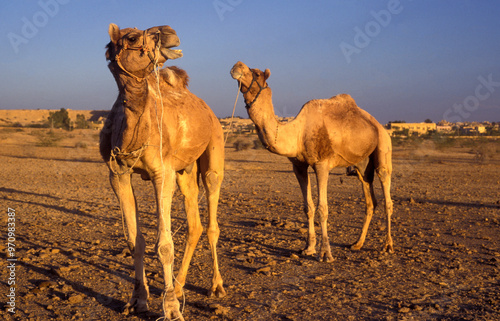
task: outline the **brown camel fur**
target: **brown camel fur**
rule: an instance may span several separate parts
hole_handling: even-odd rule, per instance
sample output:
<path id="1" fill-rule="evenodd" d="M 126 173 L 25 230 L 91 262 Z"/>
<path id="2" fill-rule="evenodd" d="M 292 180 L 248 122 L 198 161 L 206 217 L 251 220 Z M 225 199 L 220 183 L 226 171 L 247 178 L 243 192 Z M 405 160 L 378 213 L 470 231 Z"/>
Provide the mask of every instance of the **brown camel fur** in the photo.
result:
<path id="1" fill-rule="evenodd" d="M 317 208 L 321 221 L 322 239 L 319 260 L 333 261 L 327 231 L 328 206 L 327 201 L 327 187 L 329 172 L 332 168 L 354 166 L 363 188 L 366 202 L 366 212 L 365 221 L 358 241 L 350 247 L 358 251 L 364 242 L 376 203 L 373 187 L 374 172 L 378 175 L 382 184 L 385 201 L 385 210 L 387 218 L 387 234 L 385 248 L 388 252 L 393 252 L 390 224 L 393 207 L 390 192 L 392 165 L 392 149 L 390 137 L 384 128 L 367 112 L 359 108 L 349 95 L 343 94 L 328 99 L 312 100 L 306 103 L 294 120 L 285 124 L 278 121 L 274 113 L 272 101 L 272 93 L 266 82 L 270 75 L 270 70 L 261 71 L 257 69 L 251 69 L 240 61 L 232 67 L 231 76 L 240 83 L 249 116 L 255 124 L 260 140 L 269 151 L 289 158 L 293 165 L 293 170 L 300 185 L 304 200 L 304 210 L 308 218 L 308 241 L 303 253 L 308 255 L 316 253 L 316 239 L 314 227 L 315 207 L 312 198 L 308 170 L 309 165 L 313 168 L 317 177 L 319 198 Z"/>
<path id="2" fill-rule="evenodd" d="M 144 31 L 133 28 L 120 29 L 114 24 L 109 25 L 110 42 L 107 47 L 106 58 L 110 61 L 108 66 L 115 78 L 119 91 L 118 97 L 112 108 L 100 138 L 100 153 L 110 169 L 110 183 L 118 199 L 127 229 L 128 245 L 133 254 L 135 271 L 135 286 L 131 299 L 125 307 L 126 312 L 142 312 L 148 309 L 147 301 L 149 293 L 144 267 L 145 240 L 139 229 L 139 220 L 136 203 L 131 184 L 131 173 L 139 173 L 143 179 L 151 179 L 154 187 L 157 205 L 158 227 L 156 250 L 163 269 L 165 283 L 163 303 L 166 318 L 182 318 L 178 298 L 182 293 L 190 261 L 202 231 L 198 205 L 198 179 L 200 175 L 207 194 L 209 221 L 207 233 L 213 259 L 213 279 L 209 294 L 220 297 L 226 295 L 219 270 L 216 249 L 219 233 L 219 229 L 216 216 L 220 189 L 223 177 L 224 156 L 223 133 L 219 121 L 204 101 L 194 95 L 187 89 L 188 77 L 185 71 L 175 67 L 158 70 L 155 66 L 160 66 L 168 59 L 174 59 L 182 56 L 180 50 L 168 49 L 178 46 L 180 42 L 174 30 L 168 26 L 153 27 Z M 188 228 L 188 233 L 183 260 L 174 285 L 173 278 L 173 268 L 174 250 L 171 226 L 171 204 L 176 181 L 184 197 Z"/>

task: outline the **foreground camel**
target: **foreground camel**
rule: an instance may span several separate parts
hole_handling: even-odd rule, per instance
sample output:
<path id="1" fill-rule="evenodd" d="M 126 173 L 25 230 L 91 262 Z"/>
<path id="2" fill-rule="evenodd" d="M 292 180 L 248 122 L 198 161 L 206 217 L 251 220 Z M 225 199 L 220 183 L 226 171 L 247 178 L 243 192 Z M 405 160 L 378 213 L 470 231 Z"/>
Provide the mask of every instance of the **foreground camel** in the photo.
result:
<path id="1" fill-rule="evenodd" d="M 213 279 L 209 294 L 221 297 L 225 295 L 222 278 L 219 271 L 216 248 L 219 235 L 219 229 L 216 216 L 220 189 L 223 177 L 224 156 L 223 133 L 219 121 L 204 101 L 194 95 L 187 89 L 188 77 L 185 71 L 174 67 L 157 70 L 154 66 L 160 66 L 168 59 L 174 59 L 182 56 L 180 50 L 171 50 L 180 43 L 175 31 L 168 26 L 153 27 L 144 31 L 128 28 L 120 30 L 114 23 L 109 25 L 110 42 L 107 46 L 106 58 L 110 61 L 108 65 L 118 85 L 119 93 L 100 136 L 100 153 L 109 167 L 111 185 L 119 201 L 128 236 L 128 246 L 133 254 L 135 271 L 135 286 L 130 300 L 125 307 L 125 312 L 143 312 L 148 310 L 147 302 L 149 291 L 144 270 L 145 240 L 139 229 L 137 207 L 131 184 L 131 173 L 139 173 L 143 179 L 152 180 L 157 203 L 158 227 L 156 250 L 163 269 L 165 283 L 163 297 L 163 305 L 166 318 L 183 319 L 177 297 L 181 296 L 191 258 L 203 229 L 201 224 L 198 206 L 198 179 L 200 175 L 207 193 L 209 221 L 207 233 L 213 260 Z M 184 197 L 188 228 L 188 233 L 183 260 L 174 285 L 173 280 L 173 269 L 174 249 L 171 226 L 171 204 L 176 181 Z"/>
<path id="2" fill-rule="evenodd" d="M 316 237 L 314 227 L 315 207 L 313 203 L 307 167 L 312 166 L 317 178 L 319 199 L 317 208 L 321 222 L 322 240 L 319 259 L 329 262 L 333 261 L 327 231 L 328 206 L 327 201 L 327 187 L 329 172 L 332 168 L 354 166 L 361 181 L 366 202 L 366 212 L 365 221 L 358 241 L 350 247 L 357 251 L 363 246 L 376 203 L 373 187 L 374 173 L 378 175 L 382 184 L 385 201 L 385 210 L 387 218 L 387 233 L 385 250 L 393 253 L 393 244 L 390 227 L 393 205 L 390 195 L 392 164 L 392 151 L 391 140 L 385 129 L 368 113 L 356 106 L 355 102 L 349 95 L 343 94 L 328 99 L 314 100 L 307 102 L 293 121 L 285 124 L 278 121 L 274 113 L 272 101 L 272 92 L 266 82 L 270 75 L 270 70 L 261 71 L 257 69 L 251 69 L 241 62 L 237 62 L 232 68 L 231 75 L 240 84 L 249 116 L 255 124 L 260 140 L 269 151 L 289 158 L 293 165 L 293 170 L 300 185 L 304 200 L 304 210 L 308 218 L 308 240 L 303 253 L 309 255 L 315 254 Z"/>

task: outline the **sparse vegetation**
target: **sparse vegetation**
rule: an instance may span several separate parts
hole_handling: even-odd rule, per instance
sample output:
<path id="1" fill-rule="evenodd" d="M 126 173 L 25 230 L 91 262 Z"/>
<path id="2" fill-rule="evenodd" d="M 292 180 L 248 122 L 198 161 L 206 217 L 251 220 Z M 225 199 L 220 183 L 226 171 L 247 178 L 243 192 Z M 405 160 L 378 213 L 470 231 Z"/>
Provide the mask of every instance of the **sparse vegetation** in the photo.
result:
<path id="1" fill-rule="evenodd" d="M 88 144 L 82 141 L 80 141 L 75 144 L 75 148 L 81 148 L 85 149 L 89 146 L 86 145 Z"/>
<path id="2" fill-rule="evenodd" d="M 236 141 L 235 141 L 233 145 L 236 150 L 236 151 L 240 151 L 247 150 L 251 148 L 253 144 L 249 141 L 244 140 L 240 139 Z"/>
<path id="3" fill-rule="evenodd" d="M 63 135 L 52 130 L 47 130 L 49 131 L 36 131 L 31 133 L 31 134 L 36 136 L 38 140 L 36 145 L 42 147 L 56 147 L 58 144 L 64 137 Z"/>

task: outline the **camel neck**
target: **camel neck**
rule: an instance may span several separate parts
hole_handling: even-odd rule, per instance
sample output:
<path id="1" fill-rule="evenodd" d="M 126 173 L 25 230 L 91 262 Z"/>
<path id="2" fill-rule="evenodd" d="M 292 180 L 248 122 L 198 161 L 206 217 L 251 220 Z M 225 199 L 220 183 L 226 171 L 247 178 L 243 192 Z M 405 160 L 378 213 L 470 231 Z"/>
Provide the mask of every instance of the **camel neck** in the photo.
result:
<path id="1" fill-rule="evenodd" d="M 289 157 L 295 157 L 297 152 L 297 135 L 295 126 L 291 123 L 281 123 L 275 115 L 272 100 L 272 92 L 270 88 L 268 90 L 262 91 L 260 95 L 253 103 L 251 107 L 247 109 L 250 119 L 254 122 L 259 137 L 264 146 L 270 151 L 277 154 Z"/>
<path id="2" fill-rule="evenodd" d="M 116 143 L 123 151 L 128 152 L 136 150 L 148 142 L 149 136 L 138 135 L 138 133 L 149 133 L 151 126 L 150 111 L 146 108 L 147 104 L 149 92 L 148 81 L 147 79 L 140 81 L 129 76 L 123 73 L 118 73 L 115 77 L 119 90 L 118 102 L 119 106 L 123 106 L 123 131 L 121 141 Z"/>
<path id="3" fill-rule="evenodd" d="M 143 110 L 146 103 L 149 90 L 148 87 L 148 82 L 146 79 L 143 81 L 139 81 L 130 77 L 126 75 L 120 75 L 120 80 L 118 84 L 120 94 L 120 98 L 123 105 L 127 107 L 131 110 L 136 111 Z"/>

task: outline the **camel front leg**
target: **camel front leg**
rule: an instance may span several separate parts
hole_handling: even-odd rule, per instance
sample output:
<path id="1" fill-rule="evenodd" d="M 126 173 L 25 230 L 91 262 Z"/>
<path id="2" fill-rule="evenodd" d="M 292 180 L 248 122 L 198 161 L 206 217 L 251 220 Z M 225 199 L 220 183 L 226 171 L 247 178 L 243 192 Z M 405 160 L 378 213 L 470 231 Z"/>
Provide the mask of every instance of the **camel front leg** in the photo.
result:
<path id="1" fill-rule="evenodd" d="M 317 164 L 313 167 L 316 173 L 318 185 L 318 210 L 321 222 L 322 240 L 319 258 L 320 261 L 333 262 L 333 258 L 331 252 L 327 229 L 328 227 L 327 221 L 328 217 L 327 189 L 329 174 L 329 169 L 327 164 Z"/>
<path id="2" fill-rule="evenodd" d="M 303 209 L 308 221 L 308 236 L 306 241 L 306 245 L 302 253 L 305 255 L 314 255 L 316 252 L 316 236 L 314 224 L 315 208 L 314 203 L 312 197 L 310 181 L 308 173 L 308 164 L 297 164 L 293 163 L 293 170 L 298 181 L 300 186 L 303 197 Z"/>
<path id="3" fill-rule="evenodd" d="M 186 241 L 185 250 L 181 266 L 176 279 L 175 286 L 175 293 L 178 298 L 182 297 L 182 291 L 185 284 L 189 267 L 193 254 L 203 230 L 200 219 L 200 215 L 198 205 L 198 197 L 199 189 L 197 179 L 198 173 L 196 161 L 191 169 L 183 171 L 177 174 L 177 183 L 181 192 L 184 196 L 184 202 L 187 219 L 188 229 L 188 233 Z"/>
<path id="4" fill-rule="evenodd" d="M 373 214 L 375 208 L 377 203 L 374 193 L 373 186 L 373 181 L 366 181 L 359 173 L 358 175 L 360 180 L 362 184 L 366 205 L 365 212 L 365 220 L 363 225 L 362 230 L 357 242 L 351 246 L 351 250 L 360 250 L 364 243 L 367 233 Z"/>
<path id="5" fill-rule="evenodd" d="M 166 169 L 162 176 L 161 172 L 153 176 L 153 180 L 157 202 L 158 214 L 158 234 L 156 248 L 159 259 L 163 269 L 164 278 L 163 305 L 164 317 L 169 320 L 184 320 L 180 311 L 180 304 L 176 296 L 173 284 L 173 273 L 174 247 L 171 226 L 171 208 L 172 200 L 175 184 L 175 172 L 171 169 Z"/>
<path id="6" fill-rule="evenodd" d="M 127 244 L 133 256 L 135 273 L 135 283 L 133 292 L 131 298 L 124 308 L 124 313 L 137 313 L 146 312 L 148 308 L 147 300 L 149 296 L 149 290 L 146 279 L 144 266 L 145 240 L 138 227 L 138 214 L 136 202 L 131 183 L 131 175 L 116 175 L 110 172 L 110 179 L 111 185 L 119 201 L 127 232 Z"/>
<path id="7" fill-rule="evenodd" d="M 219 268 L 217 250 L 217 245 L 220 232 L 217 220 L 217 215 L 218 203 L 223 176 L 223 170 L 221 165 L 220 171 L 210 170 L 206 172 L 202 170 L 202 179 L 207 193 L 209 221 L 207 233 L 209 243 L 212 255 L 213 269 L 212 285 L 208 293 L 209 296 L 214 296 L 220 298 L 225 296 L 226 292 L 223 286 L 223 280 L 220 273 Z"/>
<path id="8" fill-rule="evenodd" d="M 385 206 L 385 210 L 387 222 L 387 232 L 386 241 L 385 245 L 384 250 L 390 253 L 394 253 L 393 242 L 391 235 L 391 218 L 393 211 L 393 204 L 390 193 L 391 183 L 391 169 L 379 168 L 377 171 L 377 175 L 379 176 L 382 186 L 384 196 Z"/>

